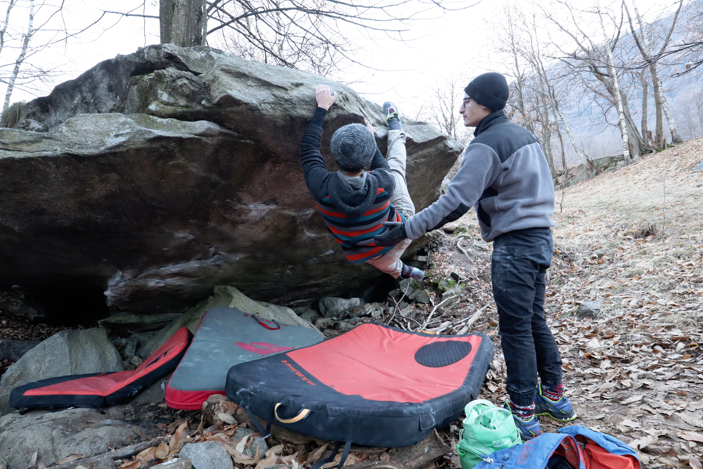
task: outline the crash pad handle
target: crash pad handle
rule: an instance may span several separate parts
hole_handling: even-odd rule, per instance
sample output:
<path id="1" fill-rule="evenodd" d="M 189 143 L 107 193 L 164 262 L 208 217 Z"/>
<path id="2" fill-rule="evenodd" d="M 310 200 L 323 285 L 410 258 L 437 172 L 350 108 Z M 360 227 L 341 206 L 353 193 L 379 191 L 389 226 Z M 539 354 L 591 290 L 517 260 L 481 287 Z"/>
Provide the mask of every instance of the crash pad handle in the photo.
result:
<path id="1" fill-rule="evenodd" d="M 288 419 L 284 419 L 280 418 L 277 412 L 278 408 L 283 404 L 280 403 L 275 404 L 274 413 L 275 417 L 280 423 L 288 424 L 295 423 L 304 419 L 312 412 L 308 409 L 302 409 L 295 417 Z"/>
<path id="2" fill-rule="evenodd" d="M 280 324 L 274 320 L 273 319 L 269 319 L 269 321 L 273 322 L 276 326 L 277 327 L 272 327 L 267 324 L 260 318 L 257 315 L 253 314 L 252 316 L 258 323 L 258 324 L 267 329 L 272 330 L 277 330 L 281 328 Z"/>

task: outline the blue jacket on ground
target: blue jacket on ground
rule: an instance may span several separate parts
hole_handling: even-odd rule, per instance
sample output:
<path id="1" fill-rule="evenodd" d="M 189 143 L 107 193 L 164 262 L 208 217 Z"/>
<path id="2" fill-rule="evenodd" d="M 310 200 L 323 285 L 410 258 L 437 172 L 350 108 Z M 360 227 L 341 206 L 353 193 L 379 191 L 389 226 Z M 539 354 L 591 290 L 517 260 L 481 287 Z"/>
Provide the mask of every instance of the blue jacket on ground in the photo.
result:
<path id="1" fill-rule="evenodd" d="M 573 463 L 576 459 L 568 452 L 575 451 L 579 461 L 578 469 L 586 469 L 584 462 L 586 455 L 582 447 L 576 439 L 579 435 L 587 438 L 611 454 L 622 456 L 632 456 L 636 462 L 635 468 L 640 469 L 641 467 L 636 451 L 620 440 L 610 435 L 594 431 L 579 425 L 560 428 L 558 433 L 546 433 L 525 443 L 492 453 L 473 469 L 505 469 L 512 468 L 541 469 L 546 468 L 549 460 L 555 451 L 560 450 L 573 467 L 577 467 Z"/>

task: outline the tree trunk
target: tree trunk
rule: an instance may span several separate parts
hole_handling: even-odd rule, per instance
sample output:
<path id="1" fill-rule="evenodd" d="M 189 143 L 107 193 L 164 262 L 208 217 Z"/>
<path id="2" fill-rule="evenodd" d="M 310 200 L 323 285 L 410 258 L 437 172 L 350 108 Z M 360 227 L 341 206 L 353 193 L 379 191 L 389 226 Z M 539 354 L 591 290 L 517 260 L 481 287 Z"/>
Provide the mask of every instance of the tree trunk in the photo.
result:
<path id="1" fill-rule="evenodd" d="M 170 43 L 183 47 L 188 47 L 205 45 L 207 15 L 206 12 L 206 0 L 160 0 L 160 38 L 162 44 Z"/>
<path id="2" fill-rule="evenodd" d="M 658 151 L 665 147 L 665 139 L 663 129 L 662 96 L 660 82 L 657 77 L 656 63 L 652 63 L 650 66 L 650 73 L 652 77 L 653 87 L 653 94 L 655 105 L 656 122 L 655 127 L 655 145 Z"/>
<path id="3" fill-rule="evenodd" d="M 643 69 L 639 76 L 642 88 L 642 107 L 641 128 L 641 132 L 643 140 L 647 143 L 648 129 L 648 84 L 646 80 L 646 69 Z"/>
<path id="4" fill-rule="evenodd" d="M 652 80 L 656 110 L 656 145 L 659 150 L 665 148 L 665 138 L 663 132 L 663 127 L 662 108 L 666 115 L 672 138 L 672 143 L 681 143 L 682 141 L 677 130 L 665 96 L 663 93 L 662 84 L 658 76 L 657 61 L 650 61 L 650 71 Z M 645 57 L 645 59 L 650 59 L 653 53 L 649 37 L 644 29 L 644 25 L 635 2 L 633 2 L 633 7 L 637 18 L 641 33 L 645 51 L 649 57 Z M 681 7 L 680 5 L 673 22 L 672 27 L 672 32 Z"/>
<path id="5" fill-rule="evenodd" d="M 644 142 L 639 133 L 638 130 L 629 110 L 629 106 L 626 98 L 621 96 L 621 100 L 623 111 L 624 123 L 628 138 L 627 137 L 627 142 L 629 150 L 629 155 L 631 159 L 638 159 L 642 153 Z"/>
<path id="6" fill-rule="evenodd" d="M 542 125 L 543 137 L 543 146 L 552 177 L 555 175 L 555 171 L 551 143 L 551 132 L 549 116 L 549 112 L 546 93 L 540 93 L 541 97 L 543 112 L 543 121 Z"/>
<path id="7" fill-rule="evenodd" d="M 616 72 L 614 68 L 614 61 L 609 41 L 605 46 L 607 54 L 607 69 L 612 81 L 613 93 L 616 102 L 616 106 L 618 114 L 623 145 L 623 154 L 625 163 L 629 164 L 631 159 L 629 149 L 629 138 L 623 106 L 623 102 L 619 86 Z M 604 35 L 606 35 L 606 31 L 600 10 L 598 10 L 602 30 Z"/>
<path id="8" fill-rule="evenodd" d="M 668 103 L 663 93 L 663 86 L 661 82 L 657 79 L 659 82 L 659 92 L 661 96 L 662 107 L 667 120 L 672 138 L 672 143 L 675 144 L 682 143 L 683 141 L 679 134 L 675 125 L 674 117 L 670 110 Z"/>
<path id="9" fill-rule="evenodd" d="M 568 124 L 564 118 L 559 108 L 558 103 L 554 94 L 554 89 L 550 84 L 550 94 L 553 106 L 553 107 L 566 130 L 573 147 L 577 154 L 582 164 L 586 165 L 589 158 L 578 148 L 571 132 L 570 128 Z M 562 152 L 564 151 L 563 146 L 563 139 L 560 131 L 557 124 L 557 130 L 562 146 Z"/>
<path id="10" fill-rule="evenodd" d="M 34 10 L 34 0 L 30 0 L 29 21 L 28 30 L 24 37 L 23 43 L 20 55 L 16 61 L 15 66 L 8 83 L 3 108 L 4 113 L 9 107 L 11 96 L 13 92 L 14 86 L 22 64 L 25 58 L 29 42 L 34 32 L 33 28 Z"/>

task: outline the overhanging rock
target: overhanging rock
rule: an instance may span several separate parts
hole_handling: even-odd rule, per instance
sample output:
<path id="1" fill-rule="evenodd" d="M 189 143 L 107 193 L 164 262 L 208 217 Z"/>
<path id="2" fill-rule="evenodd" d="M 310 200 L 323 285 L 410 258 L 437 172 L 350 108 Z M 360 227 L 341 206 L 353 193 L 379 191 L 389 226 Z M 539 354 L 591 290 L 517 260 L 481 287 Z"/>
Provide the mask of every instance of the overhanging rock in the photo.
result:
<path id="1" fill-rule="evenodd" d="M 43 285 L 103 285 L 110 306 L 135 311 L 179 311 L 210 294 L 214 285 L 234 285 L 253 298 L 274 302 L 311 299 L 347 289 L 378 272 L 348 263 L 326 229 L 305 186 L 299 162 L 299 146 L 306 125 L 315 108 L 314 86 L 326 83 L 341 95 L 327 117 L 322 148 L 330 168 L 335 168 L 328 148 L 333 131 L 343 125 L 368 119 L 375 128 L 380 149 L 384 153 L 388 134 L 380 106 L 360 98 L 352 89 L 306 72 L 247 61 L 207 47 L 185 48 L 159 44 L 99 64 L 76 79 L 57 86 L 49 96 L 36 99 L 4 119 L 14 128 L 0 131 L 0 284 Z M 409 189 L 418 210 L 434 202 L 441 181 L 463 148 L 428 124 L 406 121 Z"/>

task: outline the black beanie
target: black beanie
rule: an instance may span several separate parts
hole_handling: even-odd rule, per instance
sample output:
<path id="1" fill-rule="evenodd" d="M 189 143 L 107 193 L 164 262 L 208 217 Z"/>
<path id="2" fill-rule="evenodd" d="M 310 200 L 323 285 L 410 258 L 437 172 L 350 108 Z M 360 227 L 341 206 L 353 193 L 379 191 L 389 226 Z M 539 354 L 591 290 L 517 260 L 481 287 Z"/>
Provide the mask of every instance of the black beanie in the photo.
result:
<path id="1" fill-rule="evenodd" d="M 489 108 L 494 111 L 501 110 L 505 107 L 509 96 L 509 89 L 506 78 L 501 74 L 494 72 L 489 72 L 478 76 L 472 80 L 464 90 L 466 95 L 478 103 Z"/>

